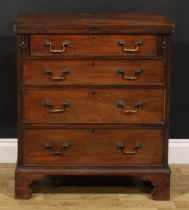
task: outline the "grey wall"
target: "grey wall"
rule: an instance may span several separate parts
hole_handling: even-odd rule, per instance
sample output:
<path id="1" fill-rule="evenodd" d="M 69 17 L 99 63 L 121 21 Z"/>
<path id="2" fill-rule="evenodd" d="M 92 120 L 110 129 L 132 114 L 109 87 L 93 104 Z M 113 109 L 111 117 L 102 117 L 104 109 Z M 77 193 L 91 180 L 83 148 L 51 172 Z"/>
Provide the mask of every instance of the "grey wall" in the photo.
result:
<path id="1" fill-rule="evenodd" d="M 171 125 L 170 138 L 189 138 L 189 132 L 188 125 L 189 113 L 188 109 L 189 105 L 189 98 L 187 93 L 189 89 L 189 81 L 188 83 L 189 73 L 188 67 L 189 65 L 189 55 L 188 51 L 189 45 L 189 11 L 188 13 L 189 5 L 189 1 L 185 0 L 180 1 L 178 0 L 118 0 L 115 1 L 111 0 L 97 0 L 93 1 L 87 0 L 39 0 L 35 1 L 31 0 L 8 0 L 4 1 L 0 0 L 0 5 L 0 82 L 0 138 L 6 138 L 4 137 L 12 138 L 16 137 L 16 76 L 15 43 L 15 35 L 12 31 L 12 26 L 15 20 L 16 14 L 19 12 L 50 12 L 54 13 L 71 12 L 153 12 L 164 13 L 170 16 L 175 23 L 177 28 L 176 32 L 173 36 L 173 61 L 172 92 L 171 99 L 172 103 L 171 114 Z"/>

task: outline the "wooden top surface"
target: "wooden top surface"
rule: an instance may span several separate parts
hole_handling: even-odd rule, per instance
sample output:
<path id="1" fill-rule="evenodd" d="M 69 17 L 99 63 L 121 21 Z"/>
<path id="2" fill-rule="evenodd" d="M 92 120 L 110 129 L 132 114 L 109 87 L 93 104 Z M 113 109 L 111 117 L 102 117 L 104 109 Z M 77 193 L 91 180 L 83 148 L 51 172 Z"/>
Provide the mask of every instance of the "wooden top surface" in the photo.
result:
<path id="1" fill-rule="evenodd" d="M 33 33 L 41 33 L 43 30 L 45 34 L 50 31 L 50 30 L 55 33 L 59 33 L 63 28 L 65 32 L 78 32 L 80 28 L 80 32 L 97 32 L 113 32 L 118 29 L 125 30 L 124 32 L 141 32 L 163 33 L 161 32 L 167 33 L 171 33 L 174 29 L 174 25 L 168 17 L 164 15 L 158 14 L 146 14 L 131 13 L 133 14 L 125 13 L 77 13 L 71 14 L 67 13 L 63 14 L 29 14 L 18 14 L 16 21 L 17 33 L 21 32 L 24 33 L 28 32 Z"/>

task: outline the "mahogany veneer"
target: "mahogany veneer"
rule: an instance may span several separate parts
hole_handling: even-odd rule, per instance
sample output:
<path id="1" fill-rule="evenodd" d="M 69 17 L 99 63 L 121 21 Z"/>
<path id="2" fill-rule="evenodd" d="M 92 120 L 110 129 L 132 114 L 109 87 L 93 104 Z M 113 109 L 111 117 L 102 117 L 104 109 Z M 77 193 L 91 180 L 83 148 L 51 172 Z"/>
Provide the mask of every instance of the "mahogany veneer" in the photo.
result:
<path id="1" fill-rule="evenodd" d="M 44 55 L 48 56 L 50 55 L 54 55 L 53 52 L 49 54 L 49 50 L 44 44 L 44 40 L 50 40 L 55 48 L 61 48 L 62 40 L 69 40 L 70 42 L 69 50 L 66 51 L 66 55 L 74 55 L 72 56 L 81 55 L 87 55 L 85 56 L 92 55 L 123 55 L 122 48 L 118 45 L 118 41 L 126 39 L 127 41 L 127 45 L 131 47 L 135 44 L 136 40 L 143 40 L 145 43 L 144 47 L 140 48 L 135 54 L 135 56 L 157 56 L 157 36 L 143 35 L 109 35 L 99 34 L 97 35 L 31 35 L 31 41 L 30 54 L 34 56 Z M 134 56 L 131 54 L 127 54 L 127 56 Z M 60 53 L 56 56 L 61 55 Z"/>
<path id="2" fill-rule="evenodd" d="M 161 165 L 163 156 L 163 129 L 111 129 L 71 129 L 26 129 L 23 133 L 23 137 L 25 142 L 24 147 L 24 166 L 40 166 L 49 165 L 53 166 L 58 165 L 87 165 L 102 164 L 119 165 L 133 165 L 144 164 L 148 165 L 153 164 Z M 125 145 L 125 151 L 131 151 L 135 148 L 136 144 L 141 144 L 141 148 L 138 149 L 138 156 L 130 155 L 126 158 L 124 154 L 122 154 L 122 150 L 119 146 L 119 143 Z M 63 150 L 64 155 L 52 155 L 52 153 L 56 151 L 61 152 L 61 146 L 67 142 L 68 147 Z M 49 149 L 44 150 L 44 147 L 47 143 L 53 147 L 49 153 Z M 33 140 L 37 138 L 37 142 Z"/>
<path id="3" fill-rule="evenodd" d="M 60 15 L 40 14 L 22 14 L 17 17 L 16 29 L 17 33 L 18 104 L 18 160 L 15 176 L 15 198 L 25 199 L 31 197 L 30 185 L 34 181 L 46 176 L 61 175 L 74 175 L 137 176 L 142 180 L 151 182 L 154 187 L 151 198 L 158 200 L 169 200 L 170 176 L 170 171 L 167 160 L 168 156 L 169 110 L 171 46 L 170 38 L 175 26 L 166 16 L 153 14 L 64 14 Z"/>
<path id="4" fill-rule="evenodd" d="M 117 89 L 109 88 L 81 88 L 69 88 L 59 89 L 55 88 L 51 89 L 23 89 L 23 122 L 26 123 L 100 123 L 104 122 L 108 123 L 123 122 L 149 123 L 164 122 L 164 103 L 165 91 L 161 89 L 129 89 L 121 88 Z M 136 104 L 141 102 L 142 105 L 135 114 L 133 113 L 124 113 L 124 110 L 130 109 L 134 111 Z M 52 113 L 53 109 L 63 109 L 64 103 L 68 103 L 67 107 L 65 107 L 64 113 Z M 125 107 L 123 111 L 119 105 L 119 101 L 125 102 Z M 48 103 L 52 105 L 52 109 L 48 107 Z"/>
<path id="5" fill-rule="evenodd" d="M 148 62 L 145 60 L 63 60 L 65 61 L 59 60 L 25 60 L 23 64 L 23 84 L 26 85 L 90 85 L 141 85 L 165 85 L 165 80 L 164 63 L 160 60 L 148 60 Z M 136 80 L 125 80 L 120 71 L 122 71 L 127 75 L 131 75 L 135 74 L 142 69 L 142 74 L 139 74 L 140 79 Z M 67 72 L 64 80 L 52 80 L 52 78 L 57 77 L 61 77 L 66 70 Z M 32 70 L 35 69 L 35 71 Z"/>

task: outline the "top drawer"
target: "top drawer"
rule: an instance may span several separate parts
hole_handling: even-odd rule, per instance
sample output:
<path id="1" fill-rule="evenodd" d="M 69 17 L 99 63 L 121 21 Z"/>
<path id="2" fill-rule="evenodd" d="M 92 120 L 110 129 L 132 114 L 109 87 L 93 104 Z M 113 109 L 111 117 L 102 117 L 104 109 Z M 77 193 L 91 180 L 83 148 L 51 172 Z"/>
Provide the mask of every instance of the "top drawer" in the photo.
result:
<path id="1" fill-rule="evenodd" d="M 158 49 L 157 45 L 158 41 L 158 36 L 154 35 L 31 35 L 30 44 L 30 55 L 35 56 L 77 56 L 81 55 L 86 56 L 120 56 L 131 57 L 136 56 L 153 57 L 157 56 Z"/>

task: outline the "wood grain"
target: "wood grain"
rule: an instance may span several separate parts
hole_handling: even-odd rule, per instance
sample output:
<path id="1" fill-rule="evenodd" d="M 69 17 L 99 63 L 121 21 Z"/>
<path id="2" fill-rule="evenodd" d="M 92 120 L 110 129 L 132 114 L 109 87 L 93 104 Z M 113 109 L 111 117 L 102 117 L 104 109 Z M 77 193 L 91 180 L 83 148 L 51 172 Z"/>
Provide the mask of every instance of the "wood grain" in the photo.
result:
<path id="1" fill-rule="evenodd" d="M 25 60 L 23 64 L 23 85 L 161 85 L 165 84 L 164 69 L 164 63 L 160 60 L 149 60 L 147 63 L 146 60 L 99 60 L 49 60 Z M 142 74 L 138 76 L 138 79 L 134 80 L 127 80 L 122 78 L 122 77 L 118 72 L 119 69 L 124 69 L 124 76 L 135 76 L 136 70 L 141 69 L 143 70 Z M 64 79 L 55 81 L 51 78 L 56 77 L 60 77 L 65 69 L 69 69 L 70 72 L 66 75 Z M 52 71 L 51 75 L 44 73 L 48 68 Z"/>
<path id="2" fill-rule="evenodd" d="M 60 15 L 36 14 L 18 15 L 16 24 L 17 28 L 18 98 L 18 161 L 15 173 L 15 197 L 19 199 L 27 199 L 32 197 L 31 184 L 48 176 L 86 176 L 136 177 L 140 180 L 150 182 L 153 187 L 151 195 L 154 200 L 168 200 L 170 196 L 170 171 L 168 163 L 169 104 L 170 100 L 170 44 L 170 36 L 174 29 L 174 24 L 165 15 L 149 14 L 115 14 L 64 14 Z M 143 70 L 143 74 L 134 81 L 123 81 L 122 76 L 117 74 L 117 67 L 124 66 L 124 74 L 133 75 L 139 65 Z M 64 41 L 69 40 L 70 44 L 63 53 L 51 52 L 49 46 L 44 45 L 46 40 L 52 41 L 53 49 L 60 50 Z M 53 77 L 61 76 L 61 72 L 65 65 L 71 67 L 63 82 L 56 83 L 51 81 Z M 121 152 L 128 151 L 135 151 L 134 145 L 140 140 L 144 146 L 126 160 Z M 64 160 L 59 157 L 53 158 L 51 152 L 60 153 L 61 144 L 65 153 L 68 158 Z M 125 41 L 127 49 L 136 49 L 135 52 L 127 52 L 118 43 L 119 39 Z M 43 75 L 46 67 L 52 70 L 52 75 Z M 119 152 L 115 145 L 118 139 L 122 141 L 119 145 Z M 136 43 L 139 40 L 144 42 L 138 48 Z M 49 141 L 44 149 L 45 138 Z M 67 140 L 72 141 L 68 148 Z M 49 149 L 49 143 L 54 148 Z M 62 138 L 67 141 L 62 143 Z"/>
<path id="3" fill-rule="evenodd" d="M 68 55 L 72 56 L 83 55 L 107 55 L 105 56 L 112 55 L 125 55 L 125 57 L 140 56 L 157 56 L 157 36 L 153 35 L 141 35 L 135 34 L 133 35 L 31 35 L 30 52 L 31 56 L 43 55 L 54 56 L 61 56 Z M 44 45 L 46 40 L 51 41 L 54 49 L 62 49 L 62 43 L 69 39 L 71 45 L 66 48 L 65 52 L 61 53 L 54 53 L 50 52 L 49 47 Z M 123 52 L 122 47 L 118 43 L 119 40 L 124 40 L 128 48 L 135 49 L 136 45 L 135 43 L 139 40 L 143 40 L 143 44 L 139 46 L 139 50 L 135 52 Z"/>
<path id="4" fill-rule="evenodd" d="M 23 132 L 24 147 L 23 150 L 24 166 L 49 165 L 53 166 L 58 165 L 104 165 L 108 164 L 113 165 L 139 165 L 143 164 L 147 165 L 152 164 L 162 164 L 163 154 L 163 130 L 159 129 L 111 129 L 113 130 L 105 129 L 35 129 L 28 129 Z M 125 147 L 123 152 L 134 151 L 137 143 L 143 146 L 134 154 L 123 154 L 121 150 L 117 146 L 118 143 L 122 143 Z M 52 150 L 48 150 L 45 146 L 46 141 L 53 146 Z M 66 143 L 70 146 L 64 150 L 61 150 L 61 145 Z M 50 152 L 62 151 L 62 154 L 53 154 Z"/>
<path id="5" fill-rule="evenodd" d="M 56 34 L 65 33 L 120 33 L 149 33 L 153 34 L 172 33 L 175 27 L 172 21 L 165 15 L 160 14 L 136 13 L 81 13 L 49 14 L 36 14 L 21 14 L 17 16 L 16 24 L 18 33 L 28 34 L 30 33 L 34 34 L 45 33 L 58 33 Z"/>
<path id="6" fill-rule="evenodd" d="M 55 89 L 23 89 L 23 121 L 26 123 L 61 123 L 65 122 L 70 123 L 98 123 L 102 122 L 109 123 L 121 122 L 130 123 L 155 123 L 164 121 L 164 90 L 154 89 L 140 90 L 142 89 L 103 89 L 93 88 L 87 89 L 83 88 L 71 89 L 73 88 Z M 125 114 L 120 110 L 122 109 L 117 106 L 117 102 L 120 100 L 124 101 L 125 105 L 125 109 L 135 109 L 136 104 L 139 100 L 143 102 L 144 106 L 135 113 L 129 114 Z M 64 102 L 67 101 L 70 103 L 69 107 L 64 110 L 66 111 L 59 113 L 53 113 L 44 105 L 46 100 L 53 104 L 54 109 L 61 109 Z"/>

